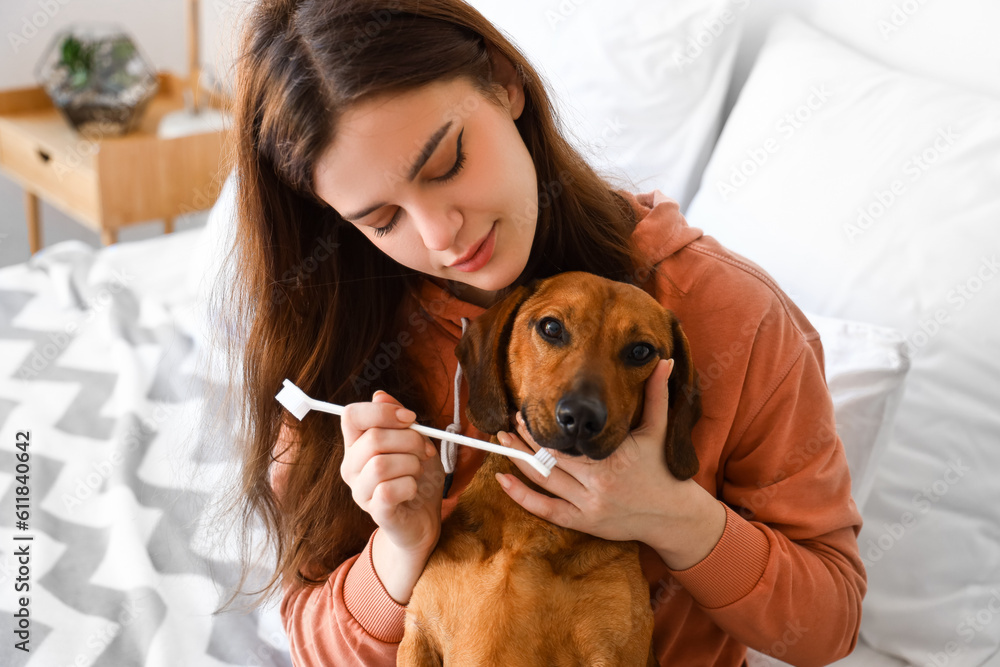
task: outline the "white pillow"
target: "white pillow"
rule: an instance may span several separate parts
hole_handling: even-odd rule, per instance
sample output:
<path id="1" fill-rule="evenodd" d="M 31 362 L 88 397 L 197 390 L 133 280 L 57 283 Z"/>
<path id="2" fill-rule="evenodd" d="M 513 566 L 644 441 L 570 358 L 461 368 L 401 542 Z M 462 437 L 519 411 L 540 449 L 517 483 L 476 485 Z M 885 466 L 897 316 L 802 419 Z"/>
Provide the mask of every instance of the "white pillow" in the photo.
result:
<path id="1" fill-rule="evenodd" d="M 950 0 L 946 3 L 924 0 L 811 0 L 806 19 L 813 25 L 822 26 L 825 31 L 853 48 L 890 66 L 908 72 L 960 85 L 974 91 L 1000 96 L 1000 42 L 997 38 L 997 30 L 1000 26 L 1000 3 L 995 0 Z"/>
<path id="2" fill-rule="evenodd" d="M 904 334 L 912 362 L 891 438 L 864 510 L 865 525 L 858 539 L 869 577 L 861 633 L 869 645 L 917 664 L 980 665 L 1000 650 L 1000 538 L 1000 446 L 1000 337 L 997 326 L 1000 309 L 1000 157 L 1000 100 L 898 72 L 863 58 L 800 22 L 788 20 L 776 24 L 720 138 L 687 218 L 726 246 L 760 264 L 804 310 L 892 327 Z"/>
<path id="3" fill-rule="evenodd" d="M 637 193 L 659 189 L 677 200 L 683 208 L 689 203 L 715 140 L 744 15 L 750 0 L 618 0 L 614 2 L 584 2 L 580 0 L 469 0 L 471 4 L 517 45 L 544 79 L 570 138 L 590 160 L 591 164 L 610 177 L 619 176 L 616 185 Z"/>
<path id="4" fill-rule="evenodd" d="M 804 311 L 809 320 L 820 335 L 824 353 L 826 381 L 833 400 L 837 431 L 844 445 L 852 480 L 852 495 L 859 509 L 863 508 L 871 490 L 877 466 L 889 443 L 893 423 L 904 388 L 904 379 L 910 367 L 910 361 L 905 340 L 900 332 L 895 329 L 824 316 Z"/>
<path id="5" fill-rule="evenodd" d="M 1000 3 L 995 0 L 950 0 L 946 2 L 931 2 L 924 0 L 755 0 L 747 12 L 743 36 L 736 57 L 732 87 L 738 90 L 745 80 L 774 17 L 782 12 L 790 12 L 860 53 L 902 71 L 959 85 L 973 91 L 1000 97 L 1000 42 L 995 35 L 1000 22 Z M 732 104 L 732 89 L 726 104 Z"/>

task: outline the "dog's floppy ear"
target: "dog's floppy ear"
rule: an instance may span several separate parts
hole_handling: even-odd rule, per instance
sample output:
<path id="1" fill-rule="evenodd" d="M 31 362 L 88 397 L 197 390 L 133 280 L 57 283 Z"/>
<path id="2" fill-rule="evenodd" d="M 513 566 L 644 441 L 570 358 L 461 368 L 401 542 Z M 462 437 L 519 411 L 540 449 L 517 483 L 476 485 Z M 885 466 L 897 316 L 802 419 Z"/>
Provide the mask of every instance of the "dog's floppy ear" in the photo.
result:
<path id="1" fill-rule="evenodd" d="M 534 283 L 520 287 L 472 321 L 456 347 L 455 352 L 469 385 L 469 400 L 466 412 L 469 419 L 476 428 L 485 433 L 494 434 L 501 430 L 510 430 L 510 417 L 511 407 L 506 378 L 507 353 L 514 321 L 520 305 L 534 292 Z"/>
<path id="2" fill-rule="evenodd" d="M 697 374 L 695 370 L 688 340 L 684 334 L 677 319 L 671 315 L 671 325 L 674 365 L 668 383 L 668 422 L 666 444 L 666 460 L 669 471 L 679 480 L 686 480 L 698 473 L 699 465 L 692 439 L 692 431 L 701 414 L 700 392 L 697 385 Z"/>

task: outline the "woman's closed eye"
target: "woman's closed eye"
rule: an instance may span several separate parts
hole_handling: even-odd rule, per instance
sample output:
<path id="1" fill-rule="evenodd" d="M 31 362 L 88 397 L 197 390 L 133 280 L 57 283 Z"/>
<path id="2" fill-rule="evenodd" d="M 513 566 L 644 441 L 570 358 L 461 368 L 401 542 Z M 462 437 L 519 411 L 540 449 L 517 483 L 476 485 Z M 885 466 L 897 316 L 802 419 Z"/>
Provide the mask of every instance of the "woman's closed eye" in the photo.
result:
<path id="1" fill-rule="evenodd" d="M 452 168 L 445 174 L 434 179 L 435 181 L 442 182 L 448 182 L 457 175 L 464 165 L 466 157 L 466 155 L 462 149 L 462 139 L 464 132 L 464 128 L 459 134 L 457 139 L 456 160 Z"/>
<path id="2" fill-rule="evenodd" d="M 456 160 L 450 170 L 441 176 L 431 179 L 436 182 L 445 183 L 453 179 L 461 170 L 465 163 L 466 155 L 462 148 L 462 137 L 464 133 L 464 128 L 459 134 L 457 139 Z M 397 208 L 396 212 L 387 224 L 374 229 L 374 233 L 376 237 L 381 237 L 390 232 L 397 224 L 401 215 L 402 208 Z"/>

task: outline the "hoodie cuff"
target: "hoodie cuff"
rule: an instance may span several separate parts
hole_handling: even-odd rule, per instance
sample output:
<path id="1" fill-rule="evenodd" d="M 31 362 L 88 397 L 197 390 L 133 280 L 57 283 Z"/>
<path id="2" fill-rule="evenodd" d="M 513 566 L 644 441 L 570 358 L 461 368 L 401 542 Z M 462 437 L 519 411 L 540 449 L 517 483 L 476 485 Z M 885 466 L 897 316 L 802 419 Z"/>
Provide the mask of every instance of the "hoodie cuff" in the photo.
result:
<path id="1" fill-rule="evenodd" d="M 371 553 L 373 540 L 376 530 L 346 576 L 343 587 L 344 602 L 348 611 L 363 628 L 374 638 L 387 643 L 398 643 L 402 641 L 404 630 L 405 606 L 398 603 L 390 596 L 375 571 Z"/>
<path id="2" fill-rule="evenodd" d="M 726 510 L 726 525 L 722 536 L 714 548 L 702 561 L 687 569 L 679 571 L 670 570 L 674 577 L 692 596 L 699 604 L 708 609 L 719 608 L 733 603 L 749 594 L 760 580 L 768 563 L 770 547 L 767 536 L 760 530 L 722 502 Z"/>

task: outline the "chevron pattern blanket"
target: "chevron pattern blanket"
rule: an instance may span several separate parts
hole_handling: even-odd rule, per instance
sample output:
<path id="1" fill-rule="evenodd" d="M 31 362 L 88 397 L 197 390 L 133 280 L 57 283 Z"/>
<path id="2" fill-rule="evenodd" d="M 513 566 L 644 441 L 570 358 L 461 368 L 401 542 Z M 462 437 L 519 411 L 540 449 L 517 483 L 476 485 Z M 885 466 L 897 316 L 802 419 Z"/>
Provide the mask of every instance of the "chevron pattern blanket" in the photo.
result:
<path id="1" fill-rule="evenodd" d="M 0 269 L 0 612 L 13 622 L 14 633 L 5 630 L 0 647 L 0 664 L 26 667 L 291 665 L 275 603 L 260 609 L 212 614 L 235 584 L 238 573 L 228 521 L 219 513 L 221 491 L 231 483 L 235 467 L 228 422 L 211 400 L 214 378 L 200 362 L 205 342 L 198 304 L 188 276 L 191 248 L 200 228 L 136 243 L 120 244 L 97 250 L 75 240 L 54 244 L 23 264 Z"/>

